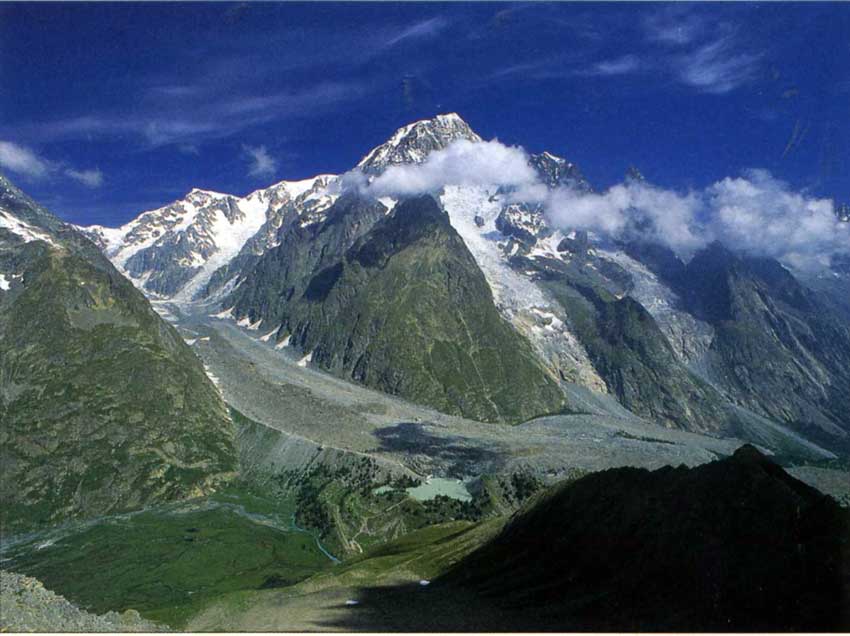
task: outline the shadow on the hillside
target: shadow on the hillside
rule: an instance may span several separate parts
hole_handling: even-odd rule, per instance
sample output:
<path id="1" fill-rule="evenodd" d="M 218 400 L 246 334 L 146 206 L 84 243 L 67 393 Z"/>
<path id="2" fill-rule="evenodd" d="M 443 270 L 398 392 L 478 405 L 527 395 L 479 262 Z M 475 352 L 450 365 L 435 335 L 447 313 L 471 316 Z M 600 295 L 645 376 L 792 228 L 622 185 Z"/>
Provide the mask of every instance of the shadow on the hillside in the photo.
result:
<path id="1" fill-rule="evenodd" d="M 427 457 L 443 465 L 442 469 L 449 477 L 460 478 L 472 474 L 494 473 L 504 466 L 506 452 L 500 449 L 498 445 L 490 443 L 487 447 L 475 445 L 475 440 L 453 435 L 438 435 L 431 432 L 421 423 L 405 422 L 378 429 L 373 433 L 380 442 L 379 450 Z"/>
<path id="2" fill-rule="evenodd" d="M 352 598 L 358 601 L 358 605 L 338 607 L 345 610 L 342 618 L 325 620 L 321 625 L 333 631 L 408 632 L 471 632 L 546 631 L 533 620 L 534 612 L 529 612 L 528 621 L 522 621 L 516 614 L 510 615 L 481 599 L 452 587 L 434 584 L 426 586 L 414 583 L 389 587 L 364 587 L 352 592 Z"/>

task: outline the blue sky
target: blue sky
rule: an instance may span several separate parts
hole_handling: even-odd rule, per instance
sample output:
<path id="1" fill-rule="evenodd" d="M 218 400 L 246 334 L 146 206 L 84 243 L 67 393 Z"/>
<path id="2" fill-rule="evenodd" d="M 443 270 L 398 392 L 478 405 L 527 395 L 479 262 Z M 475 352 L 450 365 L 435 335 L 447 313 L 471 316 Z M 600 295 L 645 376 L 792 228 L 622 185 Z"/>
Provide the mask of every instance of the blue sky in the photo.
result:
<path id="1" fill-rule="evenodd" d="M 175 4 L 1 4 L 0 15 L 0 169 L 62 217 L 78 223 L 122 224 L 143 210 L 158 207 L 197 187 L 242 194 L 277 181 L 346 170 L 403 123 L 456 110 L 479 134 L 537 152 L 546 149 L 575 161 L 598 189 L 617 183 L 631 164 L 637 166 L 652 183 L 683 191 L 758 167 L 810 194 L 850 201 L 850 4 L 831 4 L 638 4 L 384 3 Z"/>

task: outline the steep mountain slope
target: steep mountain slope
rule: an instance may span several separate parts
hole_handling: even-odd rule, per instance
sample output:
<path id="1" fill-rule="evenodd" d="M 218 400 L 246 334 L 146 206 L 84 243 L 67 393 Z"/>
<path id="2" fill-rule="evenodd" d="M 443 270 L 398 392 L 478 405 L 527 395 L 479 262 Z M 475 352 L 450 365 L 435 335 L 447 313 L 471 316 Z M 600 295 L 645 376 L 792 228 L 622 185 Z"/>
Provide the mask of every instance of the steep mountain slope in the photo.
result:
<path id="1" fill-rule="evenodd" d="M 205 492 L 230 475 L 236 466 L 232 425 L 218 392 L 206 376 L 202 365 L 172 327 L 165 324 L 131 283 L 122 277 L 89 240 L 36 204 L 4 178 L 0 177 L 0 318 L 0 508 L 5 531 L 139 507 L 147 503 L 185 497 Z"/>
<path id="2" fill-rule="evenodd" d="M 271 268 L 271 256 L 281 257 L 273 271 L 254 271 L 251 282 L 276 281 L 279 289 L 270 293 L 266 285 L 242 285 L 235 293 L 234 314 L 270 325 L 281 325 L 277 336 L 307 352 L 313 362 L 339 375 L 447 412 L 487 421 L 518 421 L 563 409 L 564 398 L 556 383 L 536 360 L 530 345 L 497 314 L 487 282 L 437 202 L 428 196 L 400 202 L 387 217 L 383 205 L 349 195 L 332 208 L 326 221 L 308 241 L 304 235 L 267 255 L 262 264 Z M 357 231 L 371 224 L 371 230 L 356 237 Z M 243 287 L 263 294 L 243 295 Z"/>
<path id="3" fill-rule="evenodd" d="M 442 200 L 453 223 L 471 249 L 490 284 L 503 315 L 531 340 L 540 355 L 554 366 L 565 379 L 614 394 L 624 406 L 663 425 L 701 432 L 729 433 L 735 417 L 723 404 L 724 397 L 685 367 L 685 361 L 671 344 L 670 334 L 638 300 L 628 295 L 636 289 L 636 275 L 622 266 L 615 255 L 602 250 L 584 233 L 565 233 L 551 229 L 540 207 L 509 202 L 508 198 L 488 190 L 446 188 Z M 665 294 L 666 288 L 660 284 L 639 299 L 657 309 L 658 294 Z M 703 337 L 695 320 L 681 321 L 676 313 L 676 326 L 694 327 L 688 336 Z"/>
<path id="4" fill-rule="evenodd" d="M 715 335 L 702 365 L 708 377 L 724 388 L 735 402 L 790 426 L 812 439 L 831 447 L 850 449 L 850 325 L 815 294 L 799 283 L 790 272 L 775 261 L 737 255 L 715 243 L 697 254 L 673 279 L 690 312 L 714 326 Z"/>
<path id="5" fill-rule="evenodd" d="M 450 631 L 832 631 L 850 628 L 847 602 L 850 598 L 850 516 L 835 501 L 793 478 L 753 448 L 744 446 L 730 458 L 693 468 L 667 467 L 651 472 L 644 469 L 622 468 L 599 472 L 552 489 L 512 518 L 499 535 L 458 562 L 428 586 L 364 587 L 346 593 L 359 602 L 358 611 L 345 614 L 327 627 L 385 631 L 411 629 Z"/>

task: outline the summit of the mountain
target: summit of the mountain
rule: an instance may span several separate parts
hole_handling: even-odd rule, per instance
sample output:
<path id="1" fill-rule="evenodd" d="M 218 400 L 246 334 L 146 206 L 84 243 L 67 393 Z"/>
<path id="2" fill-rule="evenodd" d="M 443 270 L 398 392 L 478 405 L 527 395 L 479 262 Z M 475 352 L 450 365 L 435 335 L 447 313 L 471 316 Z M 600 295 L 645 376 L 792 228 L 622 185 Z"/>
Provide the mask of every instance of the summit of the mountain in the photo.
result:
<path id="1" fill-rule="evenodd" d="M 371 150 L 356 166 L 363 172 L 369 174 L 378 173 L 393 165 L 424 162 L 429 153 L 446 147 L 453 142 L 462 139 L 474 142 L 482 141 L 481 137 L 456 113 L 438 115 L 433 118 L 418 121 L 399 128 L 387 141 Z"/>

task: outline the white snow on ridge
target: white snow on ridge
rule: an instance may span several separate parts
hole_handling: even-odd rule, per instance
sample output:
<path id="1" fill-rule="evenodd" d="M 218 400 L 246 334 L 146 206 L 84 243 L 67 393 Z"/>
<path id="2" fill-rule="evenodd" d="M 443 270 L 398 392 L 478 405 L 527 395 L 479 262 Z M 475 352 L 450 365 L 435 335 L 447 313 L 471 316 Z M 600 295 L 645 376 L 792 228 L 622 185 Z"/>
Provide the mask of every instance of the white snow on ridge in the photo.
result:
<path id="1" fill-rule="evenodd" d="M 205 373 L 210 380 L 221 395 L 221 383 L 219 378 L 214 374 L 209 366 L 205 362 L 203 365 Z"/>
<path id="2" fill-rule="evenodd" d="M 276 334 L 279 328 L 271 331 L 267 334 L 259 338 L 261 340 L 259 341 L 267 342 Z"/>
<path id="3" fill-rule="evenodd" d="M 0 290 L 6 291 L 10 290 L 11 285 L 11 281 L 7 279 L 4 274 L 0 274 Z"/>
<path id="4" fill-rule="evenodd" d="M 396 199 L 389 197 L 381 197 L 377 200 L 387 208 L 387 214 L 390 214 L 398 202 Z"/>
<path id="5" fill-rule="evenodd" d="M 240 252 L 245 243 L 257 233 L 266 221 L 268 205 L 262 198 L 254 193 L 236 203 L 241 214 L 231 223 L 221 210 L 217 209 L 209 231 L 217 249 L 201 266 L 200 271 L 173 297 L 177 301 L 190 301 L 201 288 L 207 284 L 215 271 L 229 262 Z"/>
<path id="6" fill-rule="evenodd" d="M 6 210 L 0 209 L 0 228 L 3 228 L 20 237 L 26 242 L 36 241 L 40 240 L 57 247 L 57 245 L 48 234 L 38 228 L 19 219 Z"/>
<path id="7" fill-rule="evenodd" d="M 173 244 L 175 237 L 188 240 L 193 248 L 177 265 L 198 270 L 192 277 L 172 298 L 177 302 L 189 302 L 205 287 L 215 272 L 236 257 L 247 243 L 263 229 L 268 221 L 284 207 L 300 199 L 308 212 L 330 207 L 337 197 L 326 193 L 324 188 L 337 177 L 333 175 L 319 175 L 311 178 L 295 181 L 282 181 L 263 189 L 259 189 L 243 197 L 194 188 L 184 198 L 157 209 L 145 212 L 119 228 L 92 226 L 80 228 L 83 232 L 96 237 L 105 253 L 116 266 L 127 274 L 126 265 L 133 256 L 146 249 Z M 148 295 L 154 295 L 145 287 L 146 275 L 128 277 Z"/>
<path id="8" fill-rule="evenodd" d="M 282 349 L 288 346 L 290 342 L 291 338 L 291 335 L 287 335 L 284 339 L 275 346 L 275 349 Z"/>
<path id="9" fill-rule="evenodd" d="M 231 319 L 234 317 L 233 312 L 233 307 L 232 307 L 215 314 L 211 314 L 211 317 L 222 320 Z"/>

